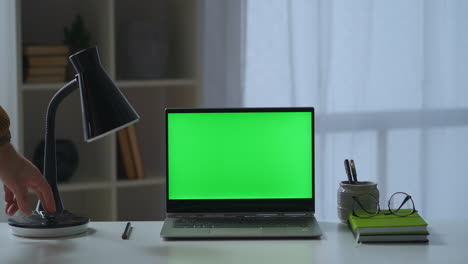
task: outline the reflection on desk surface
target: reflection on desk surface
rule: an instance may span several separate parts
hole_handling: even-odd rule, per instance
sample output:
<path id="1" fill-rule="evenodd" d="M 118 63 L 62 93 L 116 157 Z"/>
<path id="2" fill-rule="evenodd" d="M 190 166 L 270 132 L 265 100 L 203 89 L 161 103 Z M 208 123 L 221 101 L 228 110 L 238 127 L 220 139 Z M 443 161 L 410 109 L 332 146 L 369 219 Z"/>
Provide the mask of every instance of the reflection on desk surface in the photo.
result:
<path id="1" fill-rule="evenodd" d="M 26 264 L 33 263 L 65 263 L 69 264 L 80 263 L 168 263 L 172 264 L 187 263 L 219 264 L 240 263 L 279 263 L 283 264 L 310 263 L 375 263 L 375 259 L 380 259 L 381 263 L 465 263 L 468 258 L 468 252 L 465 247 L 468 242 L 468 220 L 456 221 L 431 221 L 430 242 L 426 244 L 399 243 L 395 244 L 364 244 L 357 247 L 353 236 L 345 225 L 337 223 L 318 221 L 324 234 L 321 239 L 281 239 L 271 240 L 265 239 L 165 241 L 158 236 L 163 222 L 131 222 L 134 229 L 129 240 L 122 240 L 121 235 L 127 222 L 91 222 L 89 232 L 84 235 L 61 239 L 29 239 L 14 236 L 10 234 L 9 226 L 5 223 L 0 223 L 0 263 Z"/>

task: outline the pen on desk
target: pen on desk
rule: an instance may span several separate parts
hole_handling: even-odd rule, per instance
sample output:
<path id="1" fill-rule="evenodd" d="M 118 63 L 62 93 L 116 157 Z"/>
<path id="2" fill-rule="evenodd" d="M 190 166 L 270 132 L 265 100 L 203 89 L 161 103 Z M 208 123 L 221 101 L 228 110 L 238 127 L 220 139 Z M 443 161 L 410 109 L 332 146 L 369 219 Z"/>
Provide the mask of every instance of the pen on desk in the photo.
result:
<path id="1" fill-rule="evenodd" d="M 126 226 L 122 235 L 122 239 L 129 239 L 131 229 L 131 225 L 130 227 L 131 223 L 129 221 L 126 225 Z"/>
<path id="2" fill-rule="evenodd" d="M 357 177 L 356 167 L 353 159 L 351 159 L 350 162 L 351 172 L 354 183 L 357 183 L 358 182 Z"/>
<path id="3" fill-rule="evenodd" d="M 349 184 L 353 184 L 353 180 L 351 175 L 349 162 L 348 159 L 346 159 L 344 160 L 345 172 L 346 172 Z"/>

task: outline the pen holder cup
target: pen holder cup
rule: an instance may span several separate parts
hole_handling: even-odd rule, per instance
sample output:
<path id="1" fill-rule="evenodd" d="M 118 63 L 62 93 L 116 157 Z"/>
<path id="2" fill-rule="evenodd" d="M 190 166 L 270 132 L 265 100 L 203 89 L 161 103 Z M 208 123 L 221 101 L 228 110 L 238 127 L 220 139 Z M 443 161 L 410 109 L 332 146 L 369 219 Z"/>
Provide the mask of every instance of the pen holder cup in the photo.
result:
<path id="1" fill-rule="evenodd" d="M 379 198 L 379 192 L 377 187 L 377 183 L 366 181 L 358 182 L 354 184 L 351 184 L 347 181 L 341 181 L 337 193 L 337 209 L 338 217 L 341 223 L 347 224 L 348 213 L 352 211 L 353 201 L 352 197 L 357 196 L 361 194 L 370 194 L 374 196 L 378 202 Z"/>

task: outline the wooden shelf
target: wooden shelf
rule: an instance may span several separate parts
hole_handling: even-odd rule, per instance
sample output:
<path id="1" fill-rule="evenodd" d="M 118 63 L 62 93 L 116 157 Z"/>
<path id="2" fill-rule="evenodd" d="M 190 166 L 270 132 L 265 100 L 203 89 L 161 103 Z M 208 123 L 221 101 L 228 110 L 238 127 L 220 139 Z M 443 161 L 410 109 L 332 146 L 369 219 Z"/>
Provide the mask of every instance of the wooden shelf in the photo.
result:
<path id="1" fill-rule="evenodd" d="M 112 188 L 112 184 L 109 182 L 84 182 L 80 183 L 62 183 L 58 184 L 58 188 L 60 192 L 73 192 L 77 191 L 98 190 L 109 190 Z M 31 193 L 35 193 L 31 190 L 27 190 Z"/>
<path id="2" fill-rule="evenodd" d="M 58 90 L 66 84 L 64 83 L 24 83 L 22 86 L 22 90 L 25 91 L 51 91 Z"/>
<path id="3" fill-rule="evenodd" d="M 118 141 L 116 136 L 112 135 L 88 144 L 83 141 L 81 102 L 79 90 L 67 97 L 57 113 L 56 138 L 70 139 L 74 144 L 79 155 L 79 165 L 69 182 L 60 183 L 58 187 L 68 208 L 99 220 L 140 219 L 163 220 L 165 213 L 165 185 L 164 164 L 165 150 L 164 109 L 171 107 L 190 108 L 197 107 L 200 93 L 199 64 L 199 15 L 198 8 L 200 1 L 186 1 L 182 0 L 162 1 L 142 0 L 136 5 L 126 0 L 66 0 L 62 1 L 48 0 L 39 1 L 31 0 L 22 0 L 13 14 L 18 16 L 16 30 L 20 34 L 22 43 L 18 43 L 18 65 L 23 66 L 23 44 L 32 43 L 42 45 L 63 42 L 63 28 L 70 26 L 75 16 L 80 14 L 91 37 L 91 43 L 99 47 L 100 60 L 109 77 L 114 81 L 140 115 L 141 119 L 137 126 L 137 133 L 146 174 L 143 179 L 121 179 Z M 52 95 L 65 86 L 67 82 L 53 83 L 33 83 L 20 81 L 17 87 L 19 116 L 19 143 L 21 150 L 28 158 L 32 158 L 38 145 L 42 141 L 45 119 L 45 114 Z M 153 50 L 158 41 L 162 41 L 160 47 L 168 46 L 168 50 L 162 50 L 164 62 L 159 69 L 156 64 L 147 64 L 143 61 L 134 60 L 135 64 L 126 63 L 127 54 L 138 51 L 140 56 L 148 56 L 150 60 L 160 58 Z M 150 212 L 140 212 L 140 208 L 135 206 L 134 201 L 149 201 L 154 210 Z M 119 74 L 119 69 L 128 72 L 154 69 L 154 75 Z M 20 69 L 17 74 L 17 80 L 24 80 Z M 140 23 L 151 25 L 146 27 L 134 27 Z M 127 38 L 135 34 L 143 38 Z M 154 79 L 146 79 L 142 76 L 149 76 Z M 118 41 L 126 38 L 130 41 Z"/>
<path id="4" fill-rule="evenodd" d="M 120 88 L 134 88 L 155 87 L 175 87 L 192 86 L 196 84 L 196 81 L 191 79 L 165 79 L 161 80 L 118 80 L 116 85 Z"/>
<path id="5" fill-rule="evenodd" d="M 126 88 L 124 89 L 133 88 L 157 88 L 180 87 L 192 86 L 196 85 L 196 81 L 192 79 L 164 79 L 160 80 L 120 80 L 116 81 L 116 85 L 120 88 Z M 57 91 L 65 85 L 65 83 L 24 83 L 21 88 L 25 91 Z"/>
<path id="6" fill-rule="evenodd" d="M 165 184 L 165 182 L 166 182 L 164 177 L 152 177 L 150 178 L 143 179 L 129 180 L 118 180 L 116 184 L 117 187 L 137 187 L 141 186 L 160 185 Z"/>
<path id="7" fill-rule="evenodd" d="M 114 183 L 109 181 L 107 182 L 90 182 L 68 183 L 62 183 L 58 185 L 59 190 L 63 192 L 67 192 L 87 190 L 112 189 Z M 115 184 L 116 187 L 135 187 L 156 185 L 160 185 L 165 184 L 165 179 L 162 177 L 151 177 L 151 178 L 131 180 L 118 180 Z"/>
<path id="8" fill-rule="evenodd" d="M 59 191 L 64 192 L 80 191 L 87 190 L 89 190 L 111 189 L 112 185 L 111 182 L 84 182 L 80 183 L 62 183 L 58 185 L 58 187 Z"/>

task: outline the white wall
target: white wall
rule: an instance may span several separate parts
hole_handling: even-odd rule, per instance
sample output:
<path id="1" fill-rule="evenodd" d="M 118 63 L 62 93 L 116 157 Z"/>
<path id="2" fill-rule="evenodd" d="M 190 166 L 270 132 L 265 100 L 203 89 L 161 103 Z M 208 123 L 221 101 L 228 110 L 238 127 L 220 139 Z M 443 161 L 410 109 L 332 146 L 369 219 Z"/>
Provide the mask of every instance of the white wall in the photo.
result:
<path id="1" fill-rule="evenodd" d="M 10 117 L 11 121 L 11 126 L 10 130 L 12 135 L 12 141 L 17 149 L 19 144 L 18 137 L 19 112 L 18 105 L 18 95 L 17 88 L 18 83 L 17 44 L 18 39 L 16 28 L 17 23 L 15 18 L 17 18 L 15 5 L 19 4 L 14 0 L 4 0 L 0 2 L 0 83 L 0 105 L 6 110 Z M 4 212 L 3 192 L 3 188 L 0 188 L 0 210 L 0 221 L 5 221 L 7 217 Z"/>

